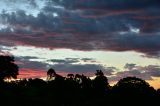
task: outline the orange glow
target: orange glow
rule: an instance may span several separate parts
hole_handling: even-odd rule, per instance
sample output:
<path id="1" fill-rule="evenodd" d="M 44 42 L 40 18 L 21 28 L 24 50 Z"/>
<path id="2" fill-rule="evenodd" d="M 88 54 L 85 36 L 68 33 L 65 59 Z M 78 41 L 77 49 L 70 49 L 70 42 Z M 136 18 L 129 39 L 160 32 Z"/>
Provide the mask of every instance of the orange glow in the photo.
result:
<path id="1" fill-rule="evenodd" d="M 41 78 L 45 79 L 47 76 L 47 71 L 45 70 L 39 70 L 27 69 L 24 68 L 20 69 L 18 77 L 18 79 L 29 78 Z M 153 80 L 146 80 L 148 83 L 156 89 L 160 88 L 160 78 L 156 77 L 153 77 Z M 65 76 L 68 74 L 69 74 L 69 73 L 62 71 L 61 71 L 56 72 L 60 75 Z M 113 86 L 118 82 L 116 81 L 111 81 L 109 82 L 111 86 Z M 90 77 L 92 79 L 95 77 Z"/>
<path id="2" fill-rule="evenodd" d="M 153 80 L 147 80 L 148 83 L 156 89 L 159 89 L 160 87 L 160 78 L 156 77 L 153 77 Z"/>
<path id="3" fill-rule="evenodd" d="M 147 81 L 150 85 L 151 86 L 155 88 L 155 89 L 159 89 L 160 87 L 160 78 L 153 78 L 153 80 L 146 80 L 146 83 Z M 118 82 L 116 81 L 113 81 L 109 82 L 111 86 L 113 86 Z"/>

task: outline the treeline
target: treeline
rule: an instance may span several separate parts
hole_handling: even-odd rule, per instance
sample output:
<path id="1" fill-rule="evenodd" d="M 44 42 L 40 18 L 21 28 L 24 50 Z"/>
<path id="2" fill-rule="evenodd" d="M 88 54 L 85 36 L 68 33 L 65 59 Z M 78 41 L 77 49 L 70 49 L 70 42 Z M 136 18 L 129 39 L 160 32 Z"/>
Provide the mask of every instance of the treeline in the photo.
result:
<path id="1" fill-rule="evenodd" d="M 88 77 L 83 75 L 75 74 L 69 74 L 65 77 L 57 74 L 54 69 L 49 69 L 47 73 L 47 81 L 42 80 L 37 78 L 35 79 L 26 79 L 9 82 L 4 81 L 5 78 L 16 78 L 16 75 L 18 75 L 18 68 L 14 62 L 14 58 L 2 56 L 0 56 L 0 105 L 5 106 L 11 105 L 22 106 L 106 106 L 121 105 L 125 106 L 134 105 L 156 105 L 159 103 L 160 95 L 160 90 L 156 90 L 152 87 L 144 80 L 134 77 L 127 77 L 120 80 L 113 86 L 109 86 L 108 80 L 101 70 L 97 70 L 95 74 L 96 77 L 92 80 Z"/>
<path id="2" fill-rule="evenodd" d="M 104 76 L 102 71 L 98 70 L 97 70 L 96 74 L 96 78 L 92 80 L 90 78 L 83 75 L 76 75 L 70 74 L 66 77 L 63 77 L 59 75 L 55 76 L 53 80 L 49 79 L 50 80 L 46 81 L 39 79 L 25 79 L 17 81 L 9 82 L 1 82 L 0 85 L 0 100 L 1 100 L 0 104 L 5 105 L 9 105 L 30 106 L 102 106 L 123 105 L 131 105 L 149 104 L 153 105 L 160 102 L 158 100 L 160 97 L 160 91 L 156 90 L 143 80 L 135 77 L 128 77 L 121 79 L 118 83 L 113 86 L 110 86 L 106 77 Z"/>

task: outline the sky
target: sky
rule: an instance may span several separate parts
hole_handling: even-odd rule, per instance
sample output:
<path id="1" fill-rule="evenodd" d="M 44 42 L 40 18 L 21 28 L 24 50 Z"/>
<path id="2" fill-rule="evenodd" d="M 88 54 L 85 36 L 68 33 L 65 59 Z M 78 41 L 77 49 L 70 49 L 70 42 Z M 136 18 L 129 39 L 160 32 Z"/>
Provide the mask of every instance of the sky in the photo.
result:
<path id="1" fill-rule="evenodd" d="M 0 55 L 14 55 L 16 63 L 19 67 L 19 78 L 35 78 L 46 77 L 46 73 L 49 68 L 54 68 L 56 72 L 62 75 L 66 75 L 69 73 L 75 73 L 84 74 L 88 76 L 94 76 L 96 70 L 101 69 L 108 78 L 110 82 L 115 82 L 124 77 L 131 76 L 135 76 L 143 79 L 147 81 L 156 88 L 160 88 L 160 11 L 160 0 L 0 0 Z"/>

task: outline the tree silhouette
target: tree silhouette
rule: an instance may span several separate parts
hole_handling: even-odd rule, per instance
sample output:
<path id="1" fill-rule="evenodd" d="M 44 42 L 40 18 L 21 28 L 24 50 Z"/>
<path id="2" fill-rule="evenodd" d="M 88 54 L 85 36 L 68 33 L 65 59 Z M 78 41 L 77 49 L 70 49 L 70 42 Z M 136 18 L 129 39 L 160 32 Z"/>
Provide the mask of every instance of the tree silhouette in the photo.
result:
<path id="1" fill-rule="evenodd" d="M 13 78 L 17 78 L 18 72 L 19 71 L 18 67 L 14 62 L 14 57 L 12 56 L 0 56 L 0 80 L 2 80 L 6 78 L 8 79 Z"/>
<path id="2" fill-rule="evenodd" d="M 74 78 L 74 74 L 67 74 L 67 78 L 73 79 Z"/>
<path id="3" fill-rule="evenodd" d="M 47 71 L 47 80 L 51 80 L 56 74 L 55 70 L 51 68 Z"/>
<path id="4" fill-rule="evenodd" d="M 138 89 L 141 88 L 147 88 L 151 86 L 146 82 L 146 81 L 139 78 L 133 77 L 125 77 L 127 78 L 120 79 L 118 83 L 117 82 L 116 86 L 121 87 L 134 88 Z"/>
<path id="5" fill-rule="evenodd" d="M 127 78 L 120 79 L 118 83 L 113 87 L 114 93 L 122 95 L 128 95 L 132 96 L 130 95 L 134 96 L 143 97 L 153 96 L 155 93 L 155 91 L 153 87 L 150 87 L 149 83 L 146 82 L 146 81 L 139 78 L 133 77 L 125 77 Z"/>
<path id="6" fill-rule="evenodd" d="M 51 80 L 54 76 L 55 80 L 64 80 L 64 77 L 56 73 L 54 69 L 50 68 L 47 72 L 47 80 Z"/>
<path id="7" fill-rule="evenodd" d="M 107 79 L 101 70 L 97 70 L 96 74 L 96 78 L 92 80 L 88 77 L 82 74 L 83 75 L 75 74 L 77 75 L 72 74 L 68 74 L 68 76 L 64 77 L 61 76 L 55 73 L 54 69 L 49 69 L 47 75 L 52 78 L 52 77 L 56 78 L 54 80 L 44 81 L 41 79 L 37 79 L 39 78 L 34 79 L 30 78 L 31 79 L 18 80 L 10 82 L 6 82 L 0 83 L 0 96 L 1 104 L 6 106 L 11 105 L 16 105 L 20 106 L 25 104 L 27 106 L 33 105 L 38 106 L 45 105 L 52 106 L 50 105 L 57 106 L 110 106 L 119 105 L 126 106 L 130 105 L 131 102 L 135 106 L 139 104 L 145 105 L 150 104 L 156 105 L 156 103 L 159 103 L 160 93 L 160 89 L 156 90 L 155 90 L 145 81 L 139 78 L 133 77 L 127 77 L 120 80 L 117 84 L 112 87 L 110 87 Z M 5 103 L 6 99 L 11 101 L 10 102 L 6 102 Z"/>
<path id="8" fill-rule="evenodd" d="M 95 73 L 96 77 L 93 81 L 93 85 L 94 89 L 98 92 L 104 93 L 105 91 L 109 89 L 109 85 L 108 80 L 106 76 L 104 76 L 103 72 L 100 70 L 95 70 L 98 72 Z"/>

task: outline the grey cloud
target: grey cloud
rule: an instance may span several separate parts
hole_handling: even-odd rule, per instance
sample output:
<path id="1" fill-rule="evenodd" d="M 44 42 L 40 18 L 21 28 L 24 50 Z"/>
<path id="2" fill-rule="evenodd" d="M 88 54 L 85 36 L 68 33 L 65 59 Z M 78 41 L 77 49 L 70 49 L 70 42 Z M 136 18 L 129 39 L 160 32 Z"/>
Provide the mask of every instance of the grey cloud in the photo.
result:
<path id="1" fill-rule="evenodd" d="M 15 12 L 12 12 L 12 14 L 5 13 L 1 14 L 1 17 L 3 21 L 7 21 L 5 22 L 9 24 L 12 26 L 15 26 L 12 28 L 16 31 L 13 32 L 19 31 L 17 30 L 22 30 L 28 27 L 29 28 L 28 31 L 32 31 L 31 32 L 38 29 L 39 31 L 42 27 L 43 30 L 48 31 L 52 31 L 59 30 L 60 26 L 60 24 L 61 24 L 59 19 L 55 18 L 54 18 L 53 14 L 46 14 L 42 12 L 41 12 L 36 16 L 38 17 L 35 17 L 31 15 L 26 15 L 25 11 L 21 10 L 19 10 Z M 23 34 L 25 34 L 24 31 Z M 55 26 L 58 25 L 57 27 Z M 54 23 L 55 21 L 55 25 Z M 58 26 L 58 30 L 57 28 Z M 25 30 L 27 31 L 27 29 Z M 9 32 L 11 32 L 10 30 Z M 6 31 L 7 33 L 7 30 Z"/>
<path id="2" fill-rule="evenodd" d="M 67 64 L 78 63 L 79 61 L 79 59 L 77 58 L 68 58 L 64 59 L 52 59 L 47 61 L 50 61 L 56 64 Z"/>
<path id="3" fill-rule="evenodd" d="M 81 60 L 84 62 L 89 62 L 93 63 L 97 61 L 91 58 L 82 58 Z"/>
<path id="4" fill-rule="evenodd" d="M 126 69 L 132 70 L 136 65 L 137 64 L 128 64 L 128 63 L 123 67 Z"/>
<path id="5" fill-rule="evenodd" d="M 95 60 L 91 58 L 68 58 L 64 59 L 55 59 L 47 60 L 52 62 L 55 63 L 53 66 L 56 70 L 64 71 L 65 70 L 66 72 L 77 73 L 82 73 L 80 74 L 84 73 L 85 75 L 85 73 L 90 76 L 93 76 L 95 71 L 99 69 L 103 70 L 105 75 L 109 76 L 113 74 L 113 71 L 114 73 L 117 69 L 114 67 L 106 67 L 102 65 L 99 64 L 94 64 L 94 62 L 96 63 L 96 60 Z M 86 63 L 85 64 L 81 64 L 80 62 L 82 61 Z M 88 62 L 91 62 L 89 65 Z"/>
<path id="6" fill-rule="evenodd" d="M 58 64 L 54 65 L 54 66 L 56 70 L 64 71 L 65 69 L 66 72 L 77 73 L 81 73 L 82 75 L 82 73 L 86 74 L 90 74 L 88 75 L 93 76 L 95 71 L 99 69 L 105 70 L 105 68 L 103 66 L 94 64 Z"/>
<path id="7" fill-rule="evenodd" d="M 122 78 L 129 76 L 133 76 L 144 79 L 145 80 L 152 80 L 152 77 L 159 77 L 160 75 L 160 66 L 156 65 L 150 65 L 142 67 L 143 66 L 138 66 L 134 64 L 126 64 L 126 66 L 129 66 L 128 70 L 129 69 L 131 70 L 129 70 L 118 72 L 113 76 L 112 76 L 108 78 L 112 81 L 116 81 L 121 79 Z M 131 69 L 130 67 L 131 65 L 132 67 Z"/>
<path id="8" fill-rule="evenodd" d="M 24 56 L 22 57 L 16 57 L 15 60 L 19 63 L 21 63 L 17 65 L 21 68 L 27 69 L 42 70 L 46 70 L 46 71 L 50 68 L 54 68 L 57 72 L 61 72 L 74 73 L 84 74 L 89 76 L 93 76 L 95 72 L 95 71 L 99 69 L 104 70 L 104 73 L 107 75 L 111 75 L 113 71 L 113 66 L 111 69 L 111 67 L 107 69 L 103 66 L 99 64 L 74 64 L 80 61 L 82 59 L 74 58 L 69 58 L 62 60 L 64 59 L 52 59 L 48 61 L 52 61 L 56 63 L 56 64 L 51 65 L 44 61 L 45 62 L 41 62 L 34 60 L 36 61 L 30 61 L 30 59 L 39 59 L 36 57 Z"/>
<path id="9" fill-rule="evenodd" d="M 95 62 L 96 64 L 96 60 L 92 58 L 67 58 L 63 59 L 54 59 L 48 60 L 46 61 L 52 62 L 56 64 L 75 64 L 76 62 L 76 64 L 81 62 L 81 61 L 86 63 L 89 62 L 94 63 Z"/>
<path id="10" fill-rule="evenodd" d="M 160 2 L 156 0 L 151 1 L 149 0 L 137 1 L 139 0 L 119 1 L 111 1 L 101 0 L 103 1 L 95 0 L 92 2 L 89 0 L 85 2 L 82 0 L 71 0 L 70 2 L 67 0 L 51 0 L 45 2 L 45 6 L 39 10 L 38 16 L 34 16 L 31 14 L 27 14 L 25 10 L 17 10 L 9 14 L 7 11 L 0 14 L 2 23 L 8 27 L 1 28 L 0 37 L 1 37 L 0 44 L 4 43 L 7 45 L 10 41 L 14 45 L 28 45 L 55 49 L 56 48 L 67 48 L 77 50 L 89 51 L 93 50 L 114 51 L 134 51 L 144 53 L 145 56 L 150 57 L 159 57 L 160 47 L 159 38 L 160 40 L 159 31 L 159 17 L 155 21 L 154 18 L 160 16 L 158 11 Z M 97 13 L 107 11 L 109 12 L 104 14 L 110 14 L 110 15 L 98 18 L 93 18 Z M 34 5 L 36 1 L 28 1 Z M 93 16 L 85 17 L 85 15 L 90 14 Z M 59 16 L 53 16 L 55 12 Z M 132 31 L 136 29 L 139 31 Z M 146 20 L 148 16 L 148 20 Z"/>
<path id="11" fill-rule="evenodd" d="M 21 68 L 31 69 L 42 70 L 46 70 L 50 67 L 52 66 L 48 64 L 43 62 L 35 61 L 30 61 L 30 59 L 39 59 L 36 57 L 28 56 L 24 56 L 22 57 L 15 57 L 15 59 L 19 64 L 17 65 Z"/>

